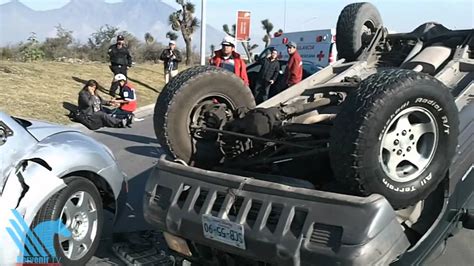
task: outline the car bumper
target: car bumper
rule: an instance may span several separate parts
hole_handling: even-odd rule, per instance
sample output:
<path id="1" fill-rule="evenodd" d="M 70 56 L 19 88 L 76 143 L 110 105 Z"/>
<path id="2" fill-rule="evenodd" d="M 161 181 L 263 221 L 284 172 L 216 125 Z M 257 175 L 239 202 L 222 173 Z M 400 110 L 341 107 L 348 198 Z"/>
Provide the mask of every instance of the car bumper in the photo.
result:
<path id="1" fill-rule="evenodd" d="M 147 181 L 144 203 L 145 219 L 158 229 L 186 239 L 191 247 L 198 245 L 214 250 L 277 265 L 341 264 L 361 265 L 386 264 L 394 260 L 408 248 L 409 243 L 389 203 L 382 196 L 374 195 L 364 198 L 294 187 L 238 176 L 203 170 L 174 163 L 161 159 Z M 202 226 L 202 217 L 205 213 L 242 224 L 245 232 L 245 250 L 214 241 L 204 237 Z M 197 249 L 192 249 L 193 257 L 204 257 Z"/>

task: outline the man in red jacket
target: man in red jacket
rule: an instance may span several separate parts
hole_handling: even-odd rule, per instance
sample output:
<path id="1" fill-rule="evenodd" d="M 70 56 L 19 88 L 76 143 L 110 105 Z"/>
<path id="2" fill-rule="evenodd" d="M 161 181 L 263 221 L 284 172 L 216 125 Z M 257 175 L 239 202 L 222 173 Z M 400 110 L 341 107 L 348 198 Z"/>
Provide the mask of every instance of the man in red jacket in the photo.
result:
<path id="1" fill-rule="evenodd" d="M 298 83 L 302 80 L 303 72 L 303 68 L 302 59 L 300 55 L 297 50 L 297 46 L 295 42 L 290 42 L 285 46 L 287 46 L 287 50 L 289 55 L 289 59 L 287 67 L 285 73 L 285 78 L 287 87 L 290 87 Z"/>
<path id="2" fill-rule="evenodd" d="M 227 35 L 221 43 L 222 49 L 215 52 L 215 56 L 210 60 L 210 64 L 230 71 L 234 73 L 238 76 L 243 80 L 245 85 L 248 86 L 249 84 L 246 68 L 246 64 L 241 58 L 240 54 L 235 51 L 235 39 Z"/>

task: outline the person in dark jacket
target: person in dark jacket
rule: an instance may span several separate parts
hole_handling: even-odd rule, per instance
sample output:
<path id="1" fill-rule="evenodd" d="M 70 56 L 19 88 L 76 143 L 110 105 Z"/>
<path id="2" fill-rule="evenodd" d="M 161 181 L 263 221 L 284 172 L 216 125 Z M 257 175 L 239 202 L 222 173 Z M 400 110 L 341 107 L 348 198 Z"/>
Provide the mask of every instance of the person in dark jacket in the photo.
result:
<path id="1" fill-rule="evenodd" d="M 287 67 L 285 73 L 285 78 L 287 87 L 290 87 L 298 83 L 302 80 L 303 72 L 303 68 L 302 59 L 297 50 L 297 46 L 295 42 L 289 42 L 287 45 L 287 50 L 289 55 L 289 59 Z"/>
<path id="2" fill-rule="evenodd" d="M 110 62 L 111 64 L 110 68 L 114 75 L 114 76 L 118 74 L 123 74 L 127 77 L 127 69 L 132 66 L 132 58 L 128 49 L 125 43 L 125 39 L 123 35 L 118 35 L 116 44 L 114 44 L 109 47 L 108 54 L 110 58 Z"/>
<path id="3" fill-rule="evenodd" d="M 128 49 L 125 43 L 125 39 L 123 35 L 118 35 L 116 44 L 111 45 L 108 50 L 108 54 L 110 59 L 110 64 L 111 62 L 110 68 L 114 76 L 118 74 L 122 74 L 128 77 L 127 75 L 127 71 L 132 65 L 132 58 Z M 118 84 L 113 82 L 112 82 L 109 94 L 114 97 L 118 88 Z"/>
<path id="4" fill-rule="evenodd" d="M 244 61 L 241 57 L 239 53 L 235 52 L 235 39 L 230 36 L 226 36 L 221 43 L 222 49 L 215 52 L 215 56 L 209 60 L 211 65 L 228 70 L 232 72 L 243 80 L 244 84 L 247 86 L 249 85 L 248 77 L 246 67 L 246 65 Z"/>
<path id="5" fill-rule="evenodd" d="M 110 127 L 124 127 L 127 122 L 127 119 L 121 119 L 113 117 L 104 110 L 103 105 L 111 105 L 114 103 L 111 101 L 105 101 L 98 95 L 97 90 L 98 85 L 97 81 L 93 80 L 89 80 L 83 88 L 79 93 L 78 102 L 78 113 L 76 119 L 90 129 L 94 130 L 99 128 L 103 126 Z"/>
<path id="6" fill-rule="evenodd" d="M 166 84 L 175 76 L 178 74 L 178 63 L 182 61 L 182 58 L 180 53 L 178 49 L 176 49 L 176 42 L 172 40 L 169 43 L 169 48 L 163 50 L 163 51 L 160 56 L 160 60 L 164 61 L 164 65 L 165 81 Z"/>
<path id="7" fill-rule="evenodd" d="M 258 104 L 268 99 L 270 87 L 275 83 L 279 73 L 280 65 L 278 59 L 278 50 L 273 49 L 269 57 L 263 59 L 261 68 L 259 72 L 255 87 L 255 95 L 256 103 Z"/>

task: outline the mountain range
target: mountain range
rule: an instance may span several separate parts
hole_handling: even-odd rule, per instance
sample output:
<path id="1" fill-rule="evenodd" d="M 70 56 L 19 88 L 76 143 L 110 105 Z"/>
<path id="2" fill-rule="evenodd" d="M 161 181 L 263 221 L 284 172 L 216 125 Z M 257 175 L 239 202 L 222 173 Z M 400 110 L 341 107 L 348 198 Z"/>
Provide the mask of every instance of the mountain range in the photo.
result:
<path id="1" fill-rule="evenodd" d="M 108 3 L 103 0 L 72 0 L 61 8 L 42 11 L 35 11 L 17 0 L 12 0 L 0 6 L 0 46 L 17 43 L 26 40 L 34 31 L 40 40 L 56 36 L 56 28 L 59 24 L 67 30 L 72 30 L 74 38 L 84 43 L 92 33 L 97 31 L 102 26 L 108 24 L 131 33 L 143 42 L 145 33 L 149 32 L 154 36 L 156 41 L 166 43 L 166 33 L 171 30 L 168 21 L 169 15 L 177 9 L 159 0 L 125 0 L 115 3 Z M 207 47 L 211 44 L 219 44 L 225 33 L 207 25 Z M 200 43 L 199 30 L 193 35 L 193 49 L 198 51 Z M 178 46 L 185 47 L 179 32 Z"/>

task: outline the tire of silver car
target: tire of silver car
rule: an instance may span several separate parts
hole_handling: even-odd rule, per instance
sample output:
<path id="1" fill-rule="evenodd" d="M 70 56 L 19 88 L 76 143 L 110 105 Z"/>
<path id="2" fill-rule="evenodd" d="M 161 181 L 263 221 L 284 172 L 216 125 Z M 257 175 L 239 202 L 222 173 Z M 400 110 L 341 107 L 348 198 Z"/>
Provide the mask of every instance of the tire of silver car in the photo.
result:
<path id="1" fill-rule="evenodd" d="M 102 201 L 98 190 L 92 182 L 82 177 L 68 177 L 64 180 L 67 186 L 52 196 L 41 208 L 38 212 L 31 226 L 32 231 L 41 223 L 52 221 L 60 221 L 60 228 L 54 232 L 54 246 L 55 254 L 54 258 L 48 251 L 49 261 L 53 263 L 60 261 L 62 265 L 84 265 L 89 261 L 96 251 L 98 247 L 102 231 L 103 223 L 103 212 Z"/>

